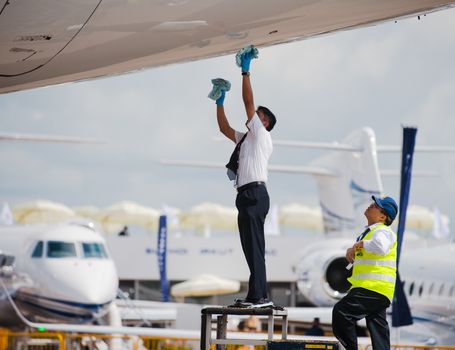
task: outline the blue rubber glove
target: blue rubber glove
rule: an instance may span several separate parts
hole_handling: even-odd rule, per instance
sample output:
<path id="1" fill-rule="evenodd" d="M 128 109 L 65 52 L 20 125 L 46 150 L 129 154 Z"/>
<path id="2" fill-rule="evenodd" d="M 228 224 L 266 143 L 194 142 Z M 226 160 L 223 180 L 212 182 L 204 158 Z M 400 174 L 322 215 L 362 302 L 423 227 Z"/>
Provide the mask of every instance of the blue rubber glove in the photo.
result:
<path id="1" fill-rule="evenodd" d="M 221 90 L 221 95 L 216 101 L 216 105 L 219 106 L 223 106 L 225 97 L 225 90 Z"/>
<path id="2" fill-rule="evenodd" d="M 253 57 L 253 53 L 252 52 L 248 52 L 241 55 L 241 64 L 242 72 L 249 72 L 250 68 L 250 64 Z"/>

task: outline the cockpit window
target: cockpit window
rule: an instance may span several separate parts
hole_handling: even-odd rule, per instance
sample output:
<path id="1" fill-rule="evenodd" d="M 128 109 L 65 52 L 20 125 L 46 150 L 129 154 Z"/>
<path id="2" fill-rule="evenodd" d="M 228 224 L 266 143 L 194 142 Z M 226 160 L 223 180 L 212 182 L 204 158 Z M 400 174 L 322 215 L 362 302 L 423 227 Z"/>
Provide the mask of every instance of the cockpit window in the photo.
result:
<path id="1" fill-rule="evenodd" d="M 59 258 L 76 257 L 76 251 L 74 243 L 63 242 L 57 241 L 51 241 L 47 242 L 47 257 L 54 258 Z"/>
<path id="2" fill-rule="evenodd" d="M 41 258 L 43 254 L 43 241 L 38 241 L 32 253 L 32 258 Z"/>
<path id="3" fill-rule="evenodd" d="M 82 243 L 84 258 L 99 258 L 104 259 L 102 258 L 107 258 L 107 254 L 103 244 L 99 243 Z"/>

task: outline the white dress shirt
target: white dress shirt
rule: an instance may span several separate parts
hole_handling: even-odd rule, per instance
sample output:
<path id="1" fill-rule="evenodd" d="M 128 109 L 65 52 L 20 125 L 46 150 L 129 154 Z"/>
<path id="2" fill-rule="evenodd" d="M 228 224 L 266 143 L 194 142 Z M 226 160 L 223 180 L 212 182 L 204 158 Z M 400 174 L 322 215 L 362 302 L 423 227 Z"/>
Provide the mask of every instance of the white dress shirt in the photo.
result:
<path id="1" fill-rule="evenodd" d="M 385 256 L 389 251 L 397 238 L 394 232 L 390 228 L 389 226 L 383 226 L 375 230 L 369 240 L 363 240 L 363 247 L 367 252 L 377 254 L 375 255 Z M 377 223 L 369 226 L 370 230 L 372 230 L 376 227 L 382 223 Z"/>
<path id="2" fill-rule="evenodd" d="M 240 150 L 237 183 L 238 187 L 247 184 L 251 182 L 260 181 L 266 182 L 268 178 L 268 161 L 273 150 L 272 140 L 270 134 L 263 125 L 256 113 L 247 124 L 249 131 L 247 136 L 241 146 Z M 235 131 L 236 144 L 239 142 L 245 133 Z"/>

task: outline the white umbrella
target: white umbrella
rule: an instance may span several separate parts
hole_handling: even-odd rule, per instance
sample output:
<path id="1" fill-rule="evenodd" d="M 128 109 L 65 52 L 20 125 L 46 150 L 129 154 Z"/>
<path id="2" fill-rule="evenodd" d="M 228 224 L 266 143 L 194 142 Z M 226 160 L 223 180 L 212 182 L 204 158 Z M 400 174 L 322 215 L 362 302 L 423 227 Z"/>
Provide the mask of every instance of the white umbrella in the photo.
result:
<path id="1" fill-rule="evenodd" d="M 17 223 L 26 224 L 49 223 L 56 223 L 65 221 L 75 216 L 75 212 L 63 204 L 45 200 L 35 200 L 16 205 L 13 209 L 14 218 Z"/>
<path id="2" fill-rule="evenodd" d="M 306 206 L 296 203 L 291 203 L 291 204 L 281 207 L 279 217 L 280 224 L 298 228 L 309 229 L 319 231 L 323 231 L 323 225 L 322 214 L 320 208 L 314 208 Z"/>
<path id="3" fill-rule="evenodd" d="M 426 208 L 421 206 L 414 205 L 409 207 L 407 210 L 406 217 L 406 228 L 411 229 L 416 229 L 431 230 L 433 226 L 434 217 L 433 212 Z"/>
<path id="4" fill-rule="evenodd" d="M 180 220 L 181 210 L 175 207 L 170 206 L 165 204 L 163 204 L 162 208 L 163 214 L 167 216 L 167 223 L 168 229 L 175 228 L 179 229 L 180 225 Z"/>
<path id="5" fill-rule="evenodd" d="M 73 211 L 79 216 L 83 218 L 85 218 L 97 220 L 99 215 L 100 209 L 98 208 L 99 207 L 87 205 L 89 206 L 72 207 Z"/>
<path id="6" fill-rule="evenodd" d="M 158 224 L 159 212 L 154 209 L 140 205 L 136 203 L 128 201 L 124 201 L 115 204 L 105 209 L 101 210 L 98 216 L 98 221 L 104 228 L 108 232 L 116 231 L 127 225 L 136 225 L 153 231 L 158 229 Z"/>
<path id="7" fill-rule="evenodd" d="M 413 205 L 408 208 L 406 215 L 406 228 L 425 230 L 430 231 L 433 229 L 435 221 L 435 215 L 434 210 L 431 210 L 425 207 L 420 206 L 416 205 Z M 441 222 L 445 225 L 448 225 L 449 220 L 446 215 L 441 214 L 440 217 Z"/>
<path id="8" fill-rule="evenodd" d="M 171 295 L 178 298 L 200 296 L 208 296 L 224 294 L 237 293 L 240 289 L 240 282 L 221 278 L 213 275 L 204 274 L 191 279 L 174 285 L 171 289 Z"/>
<path id="9" fill-rule="evenodd" d="M 193 207 L 187 212 L 181 213 L 180 222 L 183 227 L 198 228 L 203 228 L 207 227 L 218 229 L 233 230 L 237 230 L 237 212 L 236 208 L 226 207 L 218 204 L 206 202 Z"/>

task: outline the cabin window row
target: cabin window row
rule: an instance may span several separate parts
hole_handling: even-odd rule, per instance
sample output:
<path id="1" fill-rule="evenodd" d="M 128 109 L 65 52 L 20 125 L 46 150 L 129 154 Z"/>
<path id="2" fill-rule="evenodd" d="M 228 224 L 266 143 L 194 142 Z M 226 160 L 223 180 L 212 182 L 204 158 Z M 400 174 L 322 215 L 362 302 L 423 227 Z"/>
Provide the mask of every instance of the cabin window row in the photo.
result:
<path id="1" fill-rule="evenodd" d="M 455 285 L 451 284 L 426 281 L 419 284 L 415 281 L 411 281 L 408 288 L 404 287 L 408 284 L 403 281 L 403 288 L 407 294 L 411 297 L 420 297 L 424 294 L 427 295 L 444 296 L 453 297 L 455 294 Z"/>
<path id="2" fill-rule="evenodd" d="M 105 247 L 102 243 L 88 242 L 78 242 L 80 249 L 80 254 L 77 253 L 76 243 L 72 242 L 56 241 L 38 241 L 35 245 L 32 254 L 32 258 L 42 258 L 44 255 L 49 258 L 77 258 L 79 254 L 84 258 L 95 258 L 104 259 L 108 257 Z M 46 253 L 44 251 L 46 247 Z"/>

